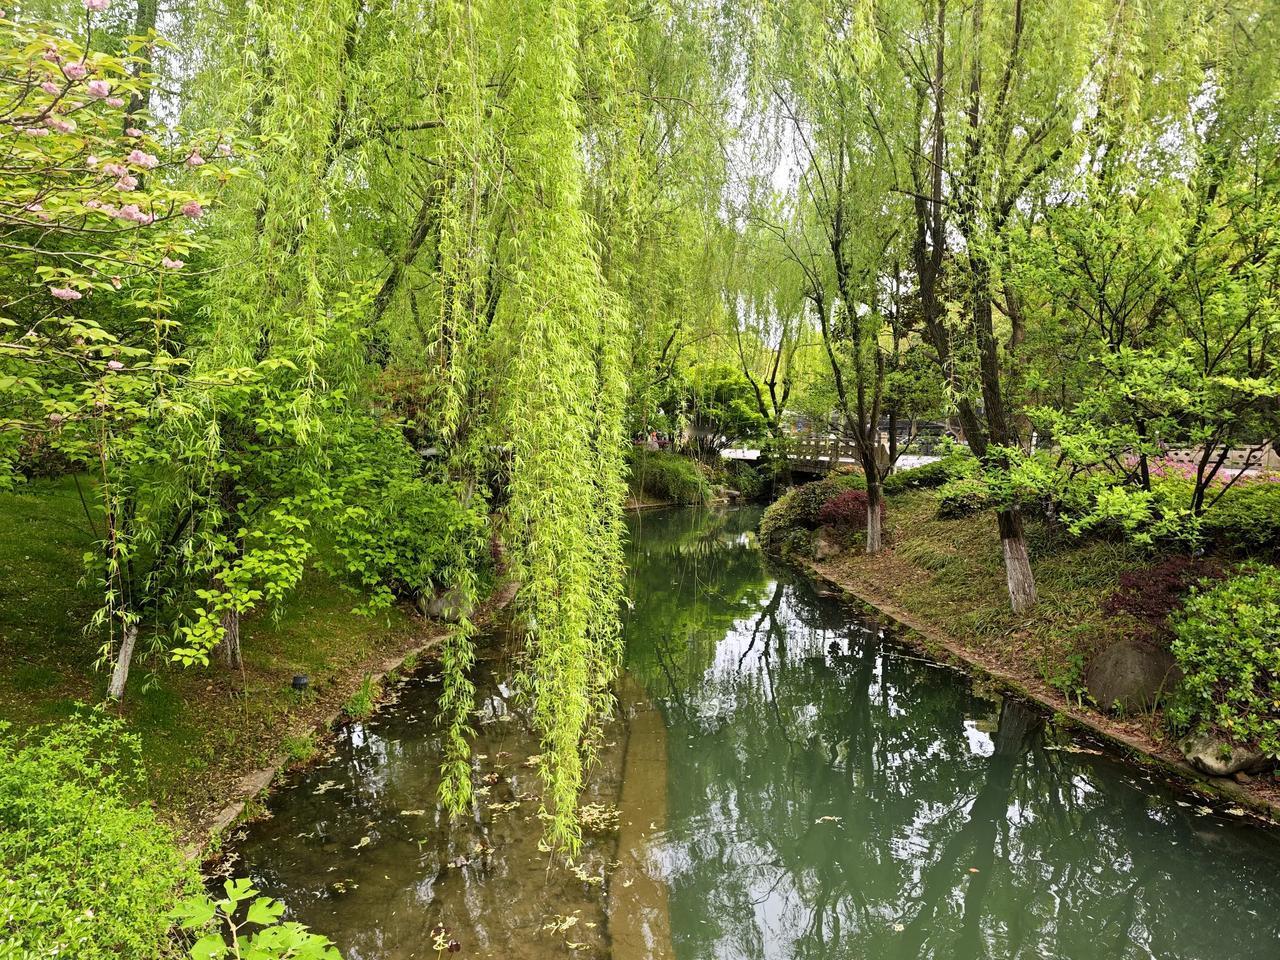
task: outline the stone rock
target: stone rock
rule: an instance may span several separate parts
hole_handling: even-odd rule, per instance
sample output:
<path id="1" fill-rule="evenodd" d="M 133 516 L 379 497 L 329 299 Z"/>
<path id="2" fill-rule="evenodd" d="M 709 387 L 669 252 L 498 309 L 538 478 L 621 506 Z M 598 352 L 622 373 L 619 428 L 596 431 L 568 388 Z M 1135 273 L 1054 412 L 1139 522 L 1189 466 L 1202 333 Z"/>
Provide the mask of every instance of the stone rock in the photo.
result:
<path id="1" fill-rule="evenodd" d="M 1214 776 L 1227 777 L 1241 772 L 1256 771 L 1267 767 L 1268 761 L 1264 754 L 1254 749 L 1230 744 L 1212 734 L 1193 734 L 1186 737 L 1178 744 L 1189 764 L 1206 773 Z"/>
<path id="2" fill-rule="evenodd" d="M 827 528 L 823 527 L 818 530 L 815 539 L 814 555 L 816 560 L 821 562 L 832 559 L 840 554 L 843 549 L 837 537 Z"/>
<path id="3" fill-rule="evenodd" d="M 449 623 L 457 623 L 463 615 L 463 600 L 457 588 L 448 589 L 438 589 L 433 595 L 419 594 L 418 601 L 418 606 L 422 614 L 433 619 L 439 619 Z"/>
<path id="4" fill-rule="evenodd" d="M 1143 712 L 1151 709 L 1182 680 L 1182 672 L 1171 652 L 1141 640 L 1131 638 L 1119 641 L 1097 654 L 1090 663 L 1085 676 L 1086 689 L 1097 704 L 1104 710 L 1118 709 L 1127 713 Z"/>

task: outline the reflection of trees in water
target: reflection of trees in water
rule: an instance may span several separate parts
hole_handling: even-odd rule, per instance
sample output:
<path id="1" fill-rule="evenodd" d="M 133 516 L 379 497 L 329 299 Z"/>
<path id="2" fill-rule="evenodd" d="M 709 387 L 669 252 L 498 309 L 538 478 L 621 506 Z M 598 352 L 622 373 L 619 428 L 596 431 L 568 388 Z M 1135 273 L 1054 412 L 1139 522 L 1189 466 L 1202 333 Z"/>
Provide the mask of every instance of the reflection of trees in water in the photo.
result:
<path id="1" fill-rule="evenodd" d="M 1205 826 L 1157 794 L 1122 783 L 1131 774 L 1113 761 L 1047 749 L 1040 714 L 1008 699 L 998 709 L 975 698 L 954 674 L 905 656 L 848 620 L 850 613 L 783 579 L 770 585 L 754 551 L 726 546 L 720 556 L 679 549 L 649 553 L 632 571 L 643 590 L 629 624 L 628 666 L 665 707 L 669 725 L 669 828 L 663 854 L 671 874 L 673 928 L 684 957 L 1253 957 L 1255 939 L 1280 933 L 1276 840 L 1236 829 L 1205 837 Z M 1251 931 L 1233 923 L 1206 924 L 1189 918 L 1229 918 L 1246 906 L 1259 910 Z M 1271 869 L 1239 875 L 1241 857 L 1261 855 Z"/>

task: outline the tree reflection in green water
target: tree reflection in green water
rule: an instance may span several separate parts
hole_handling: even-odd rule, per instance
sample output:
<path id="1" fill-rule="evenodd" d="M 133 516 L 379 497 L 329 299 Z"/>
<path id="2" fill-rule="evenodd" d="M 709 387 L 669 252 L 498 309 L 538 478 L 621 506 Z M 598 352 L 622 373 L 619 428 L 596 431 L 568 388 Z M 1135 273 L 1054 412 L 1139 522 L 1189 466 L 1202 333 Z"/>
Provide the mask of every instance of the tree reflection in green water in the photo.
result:
<path id="1" fill-rule="evenodd" d="M 753 544 L 754 511 L 709 508 L 643 515 L 633 525 L 630 586 L 635 605 L 627 617 L 627 669 L 658 705 L 668 726 L 668 816 L 652 854 L 670 886 L 671 935 L 681 958 L 1183 958 L 1280 956 L 1280 835 L 1199 812 L 1184 799 L 1106 755 L 1082 751 L 1017 700 L 984 700 L 956 673 L 912 656 L 847 606 L 766 565 Z"/>

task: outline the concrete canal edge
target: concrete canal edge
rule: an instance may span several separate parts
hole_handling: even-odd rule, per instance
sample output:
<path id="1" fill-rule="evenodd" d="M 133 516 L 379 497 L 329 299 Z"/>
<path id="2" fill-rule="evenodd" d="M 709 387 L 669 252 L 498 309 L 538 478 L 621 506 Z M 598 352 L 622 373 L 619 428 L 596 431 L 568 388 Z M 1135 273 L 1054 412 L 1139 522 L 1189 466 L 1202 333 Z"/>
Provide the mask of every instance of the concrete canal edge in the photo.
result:
<path id="1" fill-rule="evenodd" d="M 1174 749 L 1137 736 L 1102 715 L 1074 705 L 1047 685 L 1015 675 L 990 658 L 979 655 L 939 628 L 923 621 L 893 604 L 873 596 L 853 583 L 836 577 L 819 561 L 796 558 L 805 572 L 815 581 L 828 587 L 900 628 L 897 638 L 936 660 L 958 666 L 967 672 L 1011 694 L 1035 703 L 1050 713 L 1059 724 L 1081 730 L 1139 764 L 1162 774 L 1186 789 L 1237 804 L 1258 818 L 1272 824 L 1280 823 L 1280 803 L 1232 779 L 1211 776 L 1193 767 Z"/>

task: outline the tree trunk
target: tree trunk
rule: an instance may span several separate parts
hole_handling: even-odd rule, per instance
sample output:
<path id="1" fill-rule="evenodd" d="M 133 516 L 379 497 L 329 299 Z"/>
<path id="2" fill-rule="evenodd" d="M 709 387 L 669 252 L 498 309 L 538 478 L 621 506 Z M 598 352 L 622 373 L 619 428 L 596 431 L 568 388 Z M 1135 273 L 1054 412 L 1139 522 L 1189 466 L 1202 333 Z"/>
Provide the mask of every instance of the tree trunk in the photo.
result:
<path id="1" fill-rule="evenodd" d="M 1007 578 L 1007 584 L 1012 610 L 1016 613 L 1022 613 L 1030 609 L 1037 601 L 1036 588 L 1025 540 L 1020 508 L 1012 507 L 998 512 L 998 520 Z"/>
<path id="2" fill-rule="evenodd" d="M 882 513 L 881 509 L 882 495 L 879 481 L 869 480 L 867 492 L 867 517 L 866 540 L 866 553 L 872 556 L 882 551 Z"/>
<path id="3" fill-rule="evenodd" d="M 232 606 L 221 612 L 221 624 L 223 631 L 223 637 L 218 646 L 223 664 L 230 670 L 237 670 L 243 667 L 241 650 L 240 631 L 240 612 Z"/>
<path id="4" fill-rule="evenodd" d="M 125 691 L 132 658 L 136 644 L 138 629 L 136 623 L 125 623 L 122 628 L 122 639 L 113 670 L 107 693 L 109 699 L 118 701 L 122 699 Z"/>

